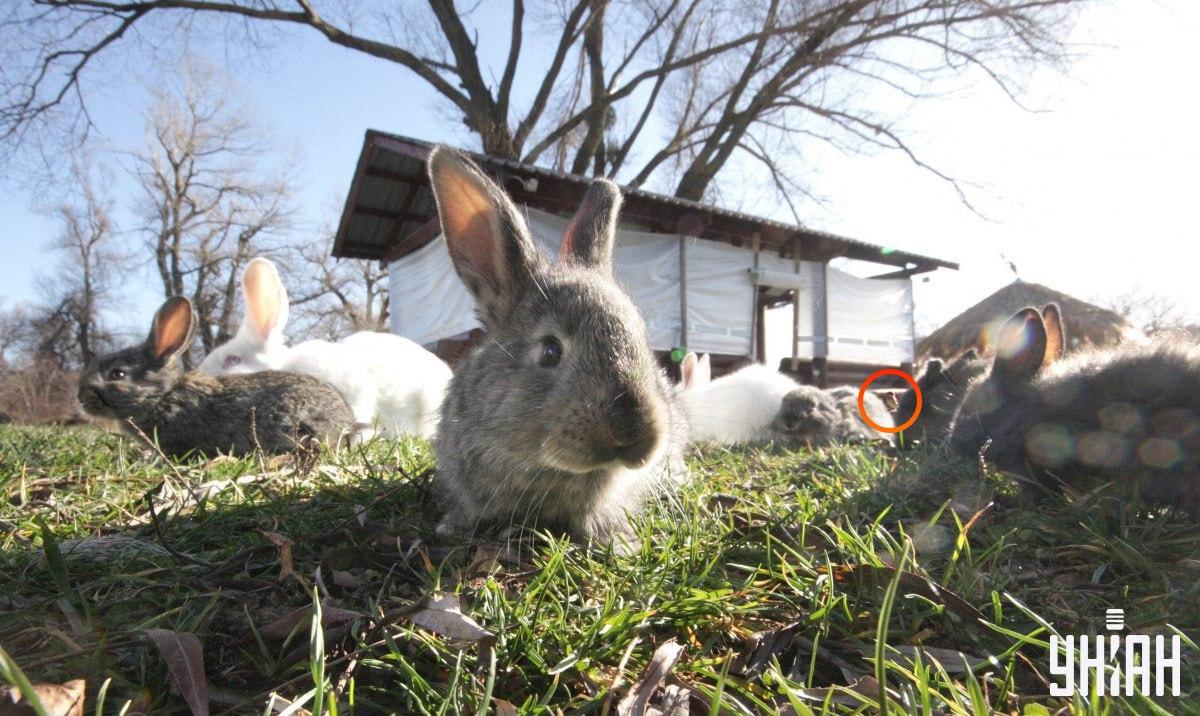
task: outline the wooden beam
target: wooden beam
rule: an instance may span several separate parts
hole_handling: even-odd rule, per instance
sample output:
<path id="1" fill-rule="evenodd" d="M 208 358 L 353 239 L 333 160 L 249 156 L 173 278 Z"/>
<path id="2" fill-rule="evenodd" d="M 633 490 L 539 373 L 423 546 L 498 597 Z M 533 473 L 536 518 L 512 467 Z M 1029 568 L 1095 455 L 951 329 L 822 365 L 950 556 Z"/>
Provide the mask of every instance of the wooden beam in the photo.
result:
<path id="1" fill-rule="evenodd" d="M 755 231 L 751 236 L 751 245 L 753 252 L 753 267 L 751 271 L 751 324 L 750 357 L 753 362 L 762 362 L 765 358 L 759 347 L 760 336 L 759 313 L 759 290 L 757 282 L 757 277 L 760 263 L 761 235 Z"/>
<path id="2" fill-rule="evenodd" d="M 441 232 L 440 220 L 436 217 L 420 226 L 411 232 L 395 245 L 388 249 L 383 258 L 385 262 L 391 263 L 421 248 L 437 237 Z"/>
<path id="3" fill-rule="evenodd" d="M 353 212 L 367 216 L 383 219 L 396 220 L 404 218 L 402 214 L 397 211 L 368 206 L 357 206 L 353 208 Z"/>
<path id="4" fill-rule="evenodd" d="M 688 326 L 687 303 L 687 272 L 686 249 L 686 237 L 681 233 L 678 237 L 679 263 L 680 273 L 680 304 L 681 326 L 680 340 L 681 346 L 688 347 Z"/>
<path id="5" fill-rule="evenodd" d="M 428 179 L 423 170 L 415 175 L 411 175 L 391 170 L 378 167 L 368 167 L 365 172 L 366 176 L 388 180 L 415 186 L 423 186 L 428 184 Z"/>

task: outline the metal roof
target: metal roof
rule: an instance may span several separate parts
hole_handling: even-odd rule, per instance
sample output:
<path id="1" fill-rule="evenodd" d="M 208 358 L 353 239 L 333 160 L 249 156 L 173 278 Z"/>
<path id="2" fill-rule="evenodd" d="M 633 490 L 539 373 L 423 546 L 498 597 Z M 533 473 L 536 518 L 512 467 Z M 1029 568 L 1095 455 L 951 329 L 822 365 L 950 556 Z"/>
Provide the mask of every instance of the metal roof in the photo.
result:
<path id="1" fill-rule="evenodd" d="M 331 253 L 336 257 L 393 260 L 421 247 L 436 236 L 436 209 L 424 165 L 434 143 L 368 129 Z M 797 248 L 802 259 L 825 260 L 839 256 L 897 267 L 902 273 L 913 274 L 943 268 L 958 269 L 956 262 L 894 250 L 854 239 L 639 189 L 624 188 L 623 218 L 663 233 L 685 233 L 690 236 L 748 246 L 756 236 L 763 247 L 789 251 Z M 556 213 L 572 211 L 591 179 L 497 157 L 470 153 L 486 171 L 502 183 L 517 203 Z"/>

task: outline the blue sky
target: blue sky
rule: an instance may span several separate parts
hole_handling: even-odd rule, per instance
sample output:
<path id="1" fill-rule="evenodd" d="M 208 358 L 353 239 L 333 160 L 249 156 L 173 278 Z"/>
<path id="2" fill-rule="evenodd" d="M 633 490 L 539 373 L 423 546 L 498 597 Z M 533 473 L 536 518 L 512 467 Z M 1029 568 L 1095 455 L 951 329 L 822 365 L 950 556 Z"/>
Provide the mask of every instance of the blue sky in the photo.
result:
<path id="1" fill-rule="evenodd" d="M 1173 297 L 1200 321 L 1200 295 L 1192 287 L 1198 229 L 1192 213 L 1200 155 L 1198 63 L 1192 49 L 1200 31 L 1200 2 L 1123 0 L 1087 10 L 1073 38 L 1093 45 L 1065 76 L 1046 70 L 1034 75 L 1028 101 L 1045 112 L 1025 113 L 981 81 L 946 98 L 902 108 L 904 124 L 925 158 L 952 174 L 983 185 L 974 195 L 991 220 L 972 215 L 945 184 L 897 155 L 847 156 L 817 145 L 804 153 L 805 178 L 826 204 L 800 203 L 809 225 L 869 241 L 962 262 L 962 272 L 939 271 L 917 287 L 918 319 L 927 326 L 942 322 L 1013 278 L 1001 253 L 1018 265 L 1021 275 L 1086 299 L 1120 293 L 1137 286 Z M 372 128 L 465 145 L 471 140 L 420 81 L 397 66 L 334 47 L 312 32 L 269 32 L 270 49 L 227 57 L 218 43 L 200 44 L 200 52 L 232 67 L 246 105 L 300 156 L 300 201 L 309 220 L 317 222 L 332 200 L 347 190 L 365 129 Z M 34 197 L 10 177 L 0 189 L 0 303 L 36 298 L 38 281 L 53 265 L 46 248 L 58 227 L 35 210 Z M 101 87 L 92 108 L 106 144 L 127 148 L 141 143 L 146 76 L 127 71 Z M 146 287 L 129 286 L 129 314 L 121 322 L 140 327 L 157 287 L 147 279 Z M 729 197 L 738 207 L 787 219 L 771 197 L 747 187 L 745 196 Z M 117 170 L 116 195 L 125 204 L 130 188 Z M 128 228 L 134 222 L 126 211 L 117 211 L 118 223 Z M 536 61 L 522 64 L 522 72 L 536 72 Z M 484 53 L 504 52 L 484 40 Z"/>

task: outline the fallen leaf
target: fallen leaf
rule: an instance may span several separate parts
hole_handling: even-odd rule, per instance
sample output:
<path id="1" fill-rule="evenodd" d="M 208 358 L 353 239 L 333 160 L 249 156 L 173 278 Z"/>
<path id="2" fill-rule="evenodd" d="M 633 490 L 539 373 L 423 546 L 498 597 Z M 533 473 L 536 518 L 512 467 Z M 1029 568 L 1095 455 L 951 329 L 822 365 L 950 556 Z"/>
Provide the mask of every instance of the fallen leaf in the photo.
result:
<path id="1" fill-rule="evenodd" d="M 647 716 L 690 716 L 691 690 L 676 684 L 667 684 L 662 691 L 662 695 L 657 706 L 650 706 L 647 711 Z"/>
<path id="2" fill-rule="evenodd" d="M 348 572 L 336 570 L 333 570 L 331 575 L 332 581 L 336 586 L 347 589 L 355 589 L 361 586 L 363 582 L 360 578 Z"/>
<path id="3" fill-rule="evenodd" d="M 277 693 L 271 693 L 265 712 L 266 713 L 280 715 L 287 713 L 290 716 L 311 716 L 311 711 L 302 707 L 307 702 L 311 697 L 298 701 L 293 701 L 286 698 Z"/>
<path id="4" fill-rule="evenodd" d="M 955 675 L 966 673 L 968 670 L 973 671 L 979 667 L 990 662 L 991 658 L 970 655 L 960 651 L 949 649 L 925 646 L 898 645 L 888 647 L 898 652 L 905 661 L 905 665 L 910 667 L 915 662 L 916 656 L 919 652 L 924 662 L 928 663 L 932 661 L 940 664 L 948 674 Z"/>
<path id="5" fill-rule="evenodd" d="M 684 647 L 673 639 L 659 646 L 655 651 L 643 675 L 630 689 L 624 698 L 618 703 L 617 712 L 619 716 L 645 716 L 651 698 L 664 681 L 681 658 L 684 652 Z"/>
<path id="6" fill-rule="evenodd" d="M 872 676 L 866 675 L 845 686 L 817 687 L 798 689 L 793 692 L 801 698 L 811 701 L 822 703 L 828 698 L 832 703 L 855 708 L 876 703 L 879 698 L 879 682 Z M 889 688 L 888 693 L 892 699 L 899 699 L 899 694 Z M 784 713 L 795 713 L 790 708 Z"/>
<path id="7" fill-rule="evenodd" d="M 278 578 L 282 580 L 291 575 L 295 574 L 292 548 L 294 541 L 284 535 L 274 532 L 264 531 L 260 533 L 273 545 L 278 548 L 281 564 L 281 570 Z"/>
<path id="8" fill-rule="evenodd" d="M 206 716 L 209 712 L 209 701 L 201 641 L 194 634 L 178 632 L 164 629 L 147 629 L 146 633 L 158 650 L 166 662 L 172 683 L 188 705 L 193 716 Z"/>
<path id="9" fill-rule="evenodd" d="M 416 604 L 396 615 L 407 619 L 418 626 L 445 637 L 455 643 L 478 643 L 495 644 L 496 636 L 485 629 L 469 616 L 462 614 L 458 597 L 452 594 L 446 595 L 436 593 L 427 596 Z"/>
<path id="10" fill-rule="evenodd" d="M 915 593 L 942 605 L 953 614 L 971 621 L 987 619 L 982 612 L 961 597 L 926 577 L 910 571 L 902 571 L 899 578 L 899 588 L 906 593 Z M 844 583 L 856 578 L 873 580 L 876 584 L 884 584 L 896 578 L 897 570 L 893 567 L 887 567 L 862 564 L 858 565 L 841 565 L 833 567 L 832 574 L 835 582 Z M 827 568 L 819 567 L 818 572 L 827 572 Z"/>
<path id="11" fill-rule="evenodd" d="M 516 716 L 518 713 L 515 706 L 510 702 L 505 700 L 493 697 L 494 712 L 493 712 L 494 716 Z"/>
<path id="12" fill-rule="evenodd" d="M 746 639 L 742 647 L 742 651 L 730 667 L 733 673 L 746 677 L 758 677 L 776 660 L 787 677 L 795 681 L 803 680 L 809 668 L 811 655 L 815 651 L 821 660 L 835 666 L 847 681 L 853 681 L 867 672 L 863 669 L 824 646 L 817 646 L 802 633 L 809 625 L 805 622 L 798 621 L 780 628 L 755 633 Z"/>
<path id="13" fill-rule="evenodd" d="M 306 606 L 294 610 L 279 617 L 261 629 L 260 633 L 265 637 L 272 640 L 281 641 L 287 638 L 295 631 L 297 626 L 302 624 L 306 625 L 311 624 L 312 606 Z M 322 604 L 321 610 L 322 616 L 321 622 L 324 629 L 329 629 L 366 617 L 362 613 Z"/>
<path id="14" fill-rule="evenodd" d="M 44 711 L 47 716 L 82 716 L 85 697 L 86 684 L 84 680 L 76 679 L 61 685 L 53 684 L 34 684 L 33 690 Z M 32 705 L 26 701 L 18 688 L 12 687 L 7 690 L 6 698 L 0 699 L 0 716 L 32 716 L 37 713 Z"/>

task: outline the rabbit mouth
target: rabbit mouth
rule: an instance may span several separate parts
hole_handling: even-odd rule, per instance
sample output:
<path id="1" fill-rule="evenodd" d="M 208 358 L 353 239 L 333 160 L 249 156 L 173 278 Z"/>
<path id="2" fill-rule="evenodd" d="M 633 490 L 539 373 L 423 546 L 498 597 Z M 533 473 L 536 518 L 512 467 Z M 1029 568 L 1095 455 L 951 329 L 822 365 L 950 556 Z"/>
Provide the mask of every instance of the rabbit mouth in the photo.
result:
<path id="1" fill-rule="evenodd" d="M 101 413 L 112 414 L 113 408 L 104 397 L 101 391 L 96 388 L 90 388 L 79 392 L 78 397 L 81 404 L 87 411 L 94 414 Z"/>

